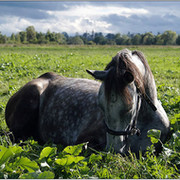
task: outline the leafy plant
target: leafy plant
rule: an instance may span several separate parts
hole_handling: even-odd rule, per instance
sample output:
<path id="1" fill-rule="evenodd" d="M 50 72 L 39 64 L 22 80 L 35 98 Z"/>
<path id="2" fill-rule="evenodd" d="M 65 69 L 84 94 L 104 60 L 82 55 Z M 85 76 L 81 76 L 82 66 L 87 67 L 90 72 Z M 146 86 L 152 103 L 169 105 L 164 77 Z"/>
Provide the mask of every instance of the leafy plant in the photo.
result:
<path id="1" fill-rule="evenodd" d="M 145 156 L 140 153 L 138 159 L 132 152 L 128 157 L 108 152 L 98 152 L 92 149 L 90 155 L 87 143 L 65 147 L 49 143 L 42 146 L 30 138 L 26 141 L 16 144 L 12 144 L 8 133 L 8 129 L 5 122 L 4 112 L 8 99 L 20 88 L 29 81 L 48 71 L 54 71 L 61 75 L 70 77 L 93 78 L 85 73 L 85 69 L 93 69 L 102 70 L 115 54 L 123 47 L 115 46 L 80 46 L 38 46 L 4 47 L 2 46 L 0 50 L 0 132 L 0 178 L 44 179 L 63 178 L 98 178 L 131 179 L 136 178 L 140 179 L 165 178 L 171 179 L 180 178 L 180 121 L 180 95 L 179 84 L 180 66 L 179 62 L 180 52 L 180 47 L 128 47 L 132 50 L 136 49 L 142 51 L 146 56 L 156 81 L 158 96 L 170 119 L 172 135 L 166 143 L 162 145 L 162 152 L 157 156 L 154 154 L 155 144 L 160 142 L 160 131 L 154 129 L 149 131 L 148 135 L 152 142 L 152 146 L 149 147 Z"/>

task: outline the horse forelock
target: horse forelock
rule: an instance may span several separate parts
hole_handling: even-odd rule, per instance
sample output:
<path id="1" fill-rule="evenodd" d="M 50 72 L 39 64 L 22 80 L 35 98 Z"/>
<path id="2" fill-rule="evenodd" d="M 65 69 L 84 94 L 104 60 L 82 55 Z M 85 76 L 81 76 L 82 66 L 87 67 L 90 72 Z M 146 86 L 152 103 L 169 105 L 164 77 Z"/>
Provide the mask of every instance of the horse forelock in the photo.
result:
<path id="1" fill-rule="evenodd" d="M 128 89 L 128 84 L 124 81 L 124 77 L 125 72 L 128 72 L 132 74 L 134 78 L 134 82 L 136 86 L 143 95 L 144 93 L 144 81 L 142 75 L 139 70 L 137 66 L 131 61 L 131 56 L 130 53 L 132 52 L 126 49 L 119 52 L 118 52 L 116 56 L 112 58 L 112 61 L 106 66 L 105 70 L 111 69 L 107 77 L 104 82 L 105 86 L 105 94 L 107 98 L 108 102 L 110 99 L 112 89 L 116 94 L 117 94 L 121 95 L 125 102 L 129 105 L 131 105 L 132 99 L 132 98 Z"/>

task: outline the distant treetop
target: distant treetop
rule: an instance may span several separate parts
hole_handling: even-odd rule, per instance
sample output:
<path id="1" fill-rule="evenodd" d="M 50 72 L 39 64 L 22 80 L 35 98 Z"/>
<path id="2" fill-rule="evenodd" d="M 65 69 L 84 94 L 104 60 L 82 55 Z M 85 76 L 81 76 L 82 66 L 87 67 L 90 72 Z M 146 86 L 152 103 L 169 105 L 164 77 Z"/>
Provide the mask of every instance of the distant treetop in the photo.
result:
<path id="1" fill-rule="evenodd" d="M 61 45 L 66 44 L 81 45 L 85 44 L 90 45 L 180 45 L 180 34 L 176 34 L 176 32 L 169 30 L 168 30 L 163 33 L 159 33 L 155 35 L 151 32 L 147 32 L 142 34 L 138 33 L 132 33 L 132 35 L 129 31 L 127 34 L 122 34 L 118 33 L 114 34 L 113 33 L 103 34 L 103 32 L 97 32 L 93 31 L 90 33 L 86 32 L 80 36 L 78 32 L 74 36 L 70 36 L 67 32 L 52 32 L 49 30 L 45 33 L 40 32 L 36 32 L 34 26 L 28 26 L 25 31 L 22 31 L 17 33 L 13 33 L 8 37 L 0 32 L 0 44 L 57 44 Z"/>

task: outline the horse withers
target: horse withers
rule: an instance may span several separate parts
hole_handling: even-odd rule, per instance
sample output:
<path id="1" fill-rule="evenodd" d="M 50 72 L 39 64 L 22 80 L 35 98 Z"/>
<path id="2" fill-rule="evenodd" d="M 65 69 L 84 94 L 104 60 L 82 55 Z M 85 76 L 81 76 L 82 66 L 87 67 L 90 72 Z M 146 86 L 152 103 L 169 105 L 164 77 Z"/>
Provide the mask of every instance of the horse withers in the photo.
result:
<path id="1" fill-rule="evenodd" d="M 151 142 L 147 135 L 148 130 L 153 129 L 157 129 L 161 131 L 161 141 L 164 142 L 169 132 L 169 128 L 170 124 L 166 114 L 161 104 L 157 98 L 157 93 L 154 78 L 147 62 L 143 54 L 138 51 L 131 51 L 124 49 L 117 53 L 110 63 L 106 67 L 104 71 L 97 71 L 87 70 L 87 72 L 95 78 L 102 81 L 102 84 L 95 80 L 72 78 L 68 78 L 52 73 L 46 73 L 28 83 L 15 94 L 11 97 L 6 107 L 5 117 L 9 129 L 13 132 L 16 139 L 25 139 L 31 136 L 44 143 L 50 140 L 55 143 L 65 145 L 72 145 L 84 142 L 89 142 L 89 146 L 101 151 L 106 147 L 107 150 L 112 149 L 117 153 L 127 154 L 129 150 L 137 154 L 140 150 L 144 153 Z"/>

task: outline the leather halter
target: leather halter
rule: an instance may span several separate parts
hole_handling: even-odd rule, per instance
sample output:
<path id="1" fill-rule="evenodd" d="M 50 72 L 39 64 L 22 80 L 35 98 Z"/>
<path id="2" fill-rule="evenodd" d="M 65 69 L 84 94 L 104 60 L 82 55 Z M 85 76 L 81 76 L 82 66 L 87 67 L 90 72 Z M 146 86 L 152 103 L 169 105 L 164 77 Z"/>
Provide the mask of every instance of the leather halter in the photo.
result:
<path id="1" fill-rule="evenodd" d="M 104 123 L 107 133 L 108 133 L 115 136 L 119 136 L 123 135 L 124 136 L 131 135 L 135 135 L 140 136 L 141 134 L 140 130 L 136 127 L 138 117 L 138 113 L 140 108 L 140 98 L 143 98 L 148 104 L 152 109 L 154 111 L 158 110 L 157 109 L 156 107 L 146 93 L 143 96 L 140 92 L 139 89 L 137 89 L 138 93 L 138 99 L 136 111 L 137 112 L 136 115 L 132 121 L 132 124 L 131 123 L 131 122 L 130 122 L 125 131 L 115 131 L 109 128 L 106 123 L 104 118 Z"/>

